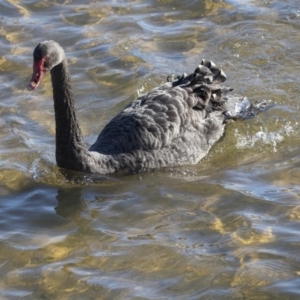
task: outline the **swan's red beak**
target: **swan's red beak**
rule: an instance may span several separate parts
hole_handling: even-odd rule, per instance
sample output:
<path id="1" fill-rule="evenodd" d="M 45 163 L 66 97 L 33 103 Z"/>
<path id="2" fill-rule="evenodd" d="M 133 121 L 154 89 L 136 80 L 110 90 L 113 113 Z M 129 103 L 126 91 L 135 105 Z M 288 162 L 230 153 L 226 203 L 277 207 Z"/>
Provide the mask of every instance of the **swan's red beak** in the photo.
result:
<path id="1" fill-rule="evenodd" d="M 45 58 L 42 58 L 42 59 L 36 62 L 37 61 L 34 61 L 33 66 L 33 74 L 31 80 L 27 87 L 28 90 L 31 91 L 35 90 L 41 81 L 42 78 L 45 72 L 44 64 L 45 60 Z"/>

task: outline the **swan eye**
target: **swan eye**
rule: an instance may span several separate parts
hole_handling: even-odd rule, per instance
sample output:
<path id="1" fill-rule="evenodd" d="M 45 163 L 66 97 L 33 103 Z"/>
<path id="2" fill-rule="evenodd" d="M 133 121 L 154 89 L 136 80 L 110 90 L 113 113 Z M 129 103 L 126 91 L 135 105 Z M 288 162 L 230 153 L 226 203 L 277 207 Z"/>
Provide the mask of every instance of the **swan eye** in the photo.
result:
<path id="1" fill-rule="evenodd" d="M 48 58 L 48 56 L 47 56 L 43 58 L 43 65 L 42 66 L 44 71 L 47 71 L 49 68 L 49 64 L 47 60 Z"/>
<path id="2" fill-rule="evenodd" d="M 50 69 L 49 68 L 47 61 L 45 61 L 43 65 L 43 71 L 45 72 Z"/>

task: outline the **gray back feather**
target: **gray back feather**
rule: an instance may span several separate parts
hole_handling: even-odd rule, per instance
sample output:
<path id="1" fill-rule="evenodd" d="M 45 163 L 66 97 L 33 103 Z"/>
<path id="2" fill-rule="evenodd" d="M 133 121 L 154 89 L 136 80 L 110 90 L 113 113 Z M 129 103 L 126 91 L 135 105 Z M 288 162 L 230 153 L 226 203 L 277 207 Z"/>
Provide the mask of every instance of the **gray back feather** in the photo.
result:
<path id="1" fill-rule="evenodd" d="M 106 155 L 112 155 L 114 160 L 118 160 L 118 165 L 131 164 L 131 159 L 133 167 L 137 167 L 137 160 L 142 162 L 141 167 L 149 167 L 172 166 L 195 163 L 205 156 L 214 143 L 223 135 L 225 125 L 224 121 L 228 118 L 227 107 L 231 108 L 243 98 L 234 96 L 231 101 L 227 94 L 233 89 L 223 87 L 223 83 L 226 79 L 226 74 L 212 62 L 203 60 L 191 75 L 184 74 L 160 86 L 141 96 L 130 104 L 107 124 L 90 150 Z"/>

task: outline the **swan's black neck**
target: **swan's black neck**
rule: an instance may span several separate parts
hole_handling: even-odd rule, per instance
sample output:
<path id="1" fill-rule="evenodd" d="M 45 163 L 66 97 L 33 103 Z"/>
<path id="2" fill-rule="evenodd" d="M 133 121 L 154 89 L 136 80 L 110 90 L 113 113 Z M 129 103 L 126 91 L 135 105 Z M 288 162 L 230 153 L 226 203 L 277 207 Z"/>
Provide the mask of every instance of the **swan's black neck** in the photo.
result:
<path id="1" fill-rule="evenodd" d="M 58 166 L 69 169 L 81 171 L 88 171 L 87 160 L 88 162 L 88 151 L 83 140 L 82 135 L 76 115 L 74 105 L 74 101 L 71 86 L 69 73 L 66 58 L 58 65 L 51 69 L 51 75 L 53 90 L 54 103 L 56 127 L 56 158 Z"/>

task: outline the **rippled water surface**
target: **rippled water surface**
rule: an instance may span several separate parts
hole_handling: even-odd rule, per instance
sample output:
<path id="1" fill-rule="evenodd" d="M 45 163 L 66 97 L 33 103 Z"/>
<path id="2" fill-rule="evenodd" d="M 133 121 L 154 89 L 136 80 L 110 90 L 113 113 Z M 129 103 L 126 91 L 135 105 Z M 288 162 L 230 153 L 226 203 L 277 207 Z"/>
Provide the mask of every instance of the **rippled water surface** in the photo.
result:
<path id="1" fill-rule="evenodd" d="M 299 138 L 300 2 L 295 0 L 271 1 L 196 0 L 96 1 L 71 0 L 39 1 L 0 0 L 0 185 L 0 299 L 300 299 L 300 161 Z M 169 74 L 193 71 L 202 58 L 213 60 L 226 72 L 230 86 L 253 101 L 261 99 L 269 100 L 276 105 L 253 120 L 229 123 L 225 137 L 214 146 L 208 157 L 197 165 L 165 170 L 155 170 L 140 174 L 118 174 L 111 176 L 93 176 L 61 170 L 55 164 L 54 117 L 51 82 L 48 74 L 33 94 L 25 90 L 32 73 L 32 52 L 37 43 L 46 39 L 54 39 L 62 45 L 68 56 L 79 120 L 87 144 L 91 144 L 108 120 L 138 95 L 163 82 Z"/>

